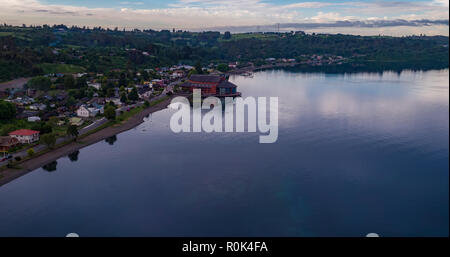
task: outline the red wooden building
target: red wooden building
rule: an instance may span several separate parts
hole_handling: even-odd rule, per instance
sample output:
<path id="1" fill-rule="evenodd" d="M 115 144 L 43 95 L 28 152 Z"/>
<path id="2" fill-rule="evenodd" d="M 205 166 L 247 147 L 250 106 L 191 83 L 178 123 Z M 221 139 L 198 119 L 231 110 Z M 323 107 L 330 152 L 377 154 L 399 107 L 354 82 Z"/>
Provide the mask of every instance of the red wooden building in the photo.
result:
<path id="1" fill-rule="evenodd" d="M 202 96 L 232 97 L 240 96 L 242 94 L 236 91 L 237 87 L 236 85 L 228 81 L 226 77 L 219 75 L 191 75 L 189 79 L 184 83 L 180 86 L 186 91 L 192 92 L 194 88 L 195 89 L 201 89 Z"/>

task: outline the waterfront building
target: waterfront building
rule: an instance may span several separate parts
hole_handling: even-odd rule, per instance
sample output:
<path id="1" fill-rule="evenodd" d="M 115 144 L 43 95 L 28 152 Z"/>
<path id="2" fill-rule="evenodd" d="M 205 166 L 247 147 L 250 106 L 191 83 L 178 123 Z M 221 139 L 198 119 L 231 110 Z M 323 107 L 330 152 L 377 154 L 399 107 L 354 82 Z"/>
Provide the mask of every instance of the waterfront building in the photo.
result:
<path id="1" fill-rule="evenodd" d="M 102 105 L 97 104 L 93 103 L 91 108 L 84 105 L 82 105 L 78 108 L 76 112 L 78 117 L 86 118 L 93 117 L 100 113 L 101 115 L 104 111 L 104 109 Z"/>
<path id="2" fill-rule="evenodd" d="M 26 129 L 21 129 L 9 133 L 9 136 L 18 139 L 19 142 L 23 144 L 27 144 L 35 142 L 39 140 L 39 134 L 40 132 L 38 131 Z"/>
<path id="3" fill-rule="evenodd" d="M 203 96 L 231 97 L 236 97 L 241 95 L 241 93 L 237 91 L 237 86 L 229 81 L 225 76 L 219 75 L 201 75 L 195 74 L 197 75 L 191 75 L 189 79 L 184 83 L 180 86 L 183 90 L 191 92 L 195 89 L 201 89 L 202 95 Z"/>

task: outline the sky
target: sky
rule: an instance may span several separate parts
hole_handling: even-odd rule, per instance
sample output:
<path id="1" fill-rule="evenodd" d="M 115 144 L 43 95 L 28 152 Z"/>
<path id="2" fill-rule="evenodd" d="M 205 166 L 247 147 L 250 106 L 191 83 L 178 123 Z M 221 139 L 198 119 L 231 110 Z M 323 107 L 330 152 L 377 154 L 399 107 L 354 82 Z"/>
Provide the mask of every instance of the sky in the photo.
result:
<path id="1" fill-rule="evenodd" d="M 239 32 L 258 31 L 274 31 L 279 28 L 276 24 L 280 23 L 280 31 L 301 30 L 309 32 L 337 33 L 371 35 L 409 35 L 413 34 L 444 35 L 448 36 L 449 0 L 308 0 L 304 1 L 298 0 L 126 0 L 0 0 L 0 22 L 15 25 L 21 25 L 64 24 L 68 25 L 114 27 L 130 29 L 136 28 L 143 29 L 176 29 L 196 31 L 211 30 Z"/>

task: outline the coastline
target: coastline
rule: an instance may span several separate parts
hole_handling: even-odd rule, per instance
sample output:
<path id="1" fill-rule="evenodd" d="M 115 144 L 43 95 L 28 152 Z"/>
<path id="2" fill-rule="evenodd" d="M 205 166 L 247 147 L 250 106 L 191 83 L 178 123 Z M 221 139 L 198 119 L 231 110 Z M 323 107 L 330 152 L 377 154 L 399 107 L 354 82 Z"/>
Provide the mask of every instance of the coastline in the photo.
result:
<path id="1" fill-rule="evenodd" d="M 173 97 L 168 97 L 166 100 L 149 107 L 134 115 L 122 123 L 113 125 L 100 130 L 85 137 L 76 142 L 71 142 L 58 148 L 33 158 L 20 163 L 21 169 L 8 168 L 0 172 L 0 187 L 28 173 L 49 163 L 69 154 L 85 147 L 103 140 L 107 138 L 129 130 L 141 124 L 146 116 L 152 113 L 165 109 L 170 103 Z"/>

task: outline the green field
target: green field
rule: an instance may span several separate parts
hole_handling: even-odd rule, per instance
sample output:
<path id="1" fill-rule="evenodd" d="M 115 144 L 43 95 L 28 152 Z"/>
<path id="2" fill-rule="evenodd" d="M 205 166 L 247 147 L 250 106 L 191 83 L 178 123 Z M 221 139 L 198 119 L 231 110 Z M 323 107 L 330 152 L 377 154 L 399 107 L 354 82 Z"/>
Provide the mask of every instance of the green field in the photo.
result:
<path id="1" fill-rule="evenodd" d="M 42 64 L 38 64 L 37 66 L 42 68 L 45 74 L 54 73 L 73 73 L 84 72 L 85 70 L 85 68 L 80 66 L 69 64 L 58 64 L 44 63 Z"/>
<path id="2" fill-rule="evenodd" d="M 14 32 L 0 32 L 0 36 L 9 36 L 14 34 Z"/>

